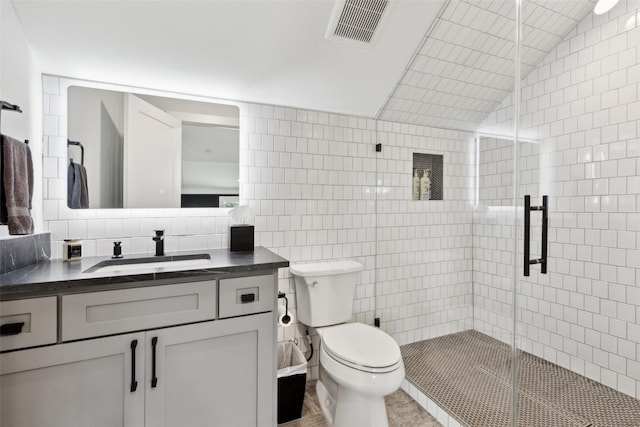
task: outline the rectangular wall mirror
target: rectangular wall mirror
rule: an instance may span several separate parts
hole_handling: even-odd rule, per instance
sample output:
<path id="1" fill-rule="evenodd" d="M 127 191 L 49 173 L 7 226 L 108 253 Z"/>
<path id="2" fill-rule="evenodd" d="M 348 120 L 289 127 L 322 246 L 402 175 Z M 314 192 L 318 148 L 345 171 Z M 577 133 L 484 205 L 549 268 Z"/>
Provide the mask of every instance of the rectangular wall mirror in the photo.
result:
<path id="1" fill-rule="evenodd" d="M 67 155 L 68 159 L 67 204 L 72 209 L 134 208 L 233 207 L 239 202 L 239 110 L 237 106 L 77 86 L 70 86 L 68 90 Z"/>

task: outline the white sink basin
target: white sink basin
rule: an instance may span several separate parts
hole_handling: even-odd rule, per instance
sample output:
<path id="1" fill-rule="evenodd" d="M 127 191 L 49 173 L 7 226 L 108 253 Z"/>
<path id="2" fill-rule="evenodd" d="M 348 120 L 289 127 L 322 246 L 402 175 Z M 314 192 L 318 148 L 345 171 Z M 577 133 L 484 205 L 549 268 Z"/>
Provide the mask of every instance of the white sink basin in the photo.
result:
<path id="1" fill-rule="evenodd" d="M 210 258 L 209 254 L 199 254 L 195 255 L 188 255 L 168 257 L 155 257 L 131 259 L 124 259 L 106 260 L 96 264 L 83 272 L 90 273 L 99 272 L 103 273 L 112 272 L 123 272 L 137 270 L 151 270 L 160 268 L 173 270 L 176 269 L 196 267 L 206 268 L 210 263 Z"/>

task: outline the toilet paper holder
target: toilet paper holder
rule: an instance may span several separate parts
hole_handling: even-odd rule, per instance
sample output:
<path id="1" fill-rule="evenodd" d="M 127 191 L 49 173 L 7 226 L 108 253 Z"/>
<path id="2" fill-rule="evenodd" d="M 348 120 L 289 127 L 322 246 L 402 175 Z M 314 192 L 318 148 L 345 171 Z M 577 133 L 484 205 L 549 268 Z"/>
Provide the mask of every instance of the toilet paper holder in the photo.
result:
<path id="1" fill-rule="evenodd" d="M 283 319 L 283 321 L 287 321 L 286 322 L 290 321 L 290 316 L 287 314 L 289 313 L 288 306 L 288 300 L 285 293 L 283 292 L 278 292 L 278 299 L 284 299 L 285 301 L 285 315 Z"/>

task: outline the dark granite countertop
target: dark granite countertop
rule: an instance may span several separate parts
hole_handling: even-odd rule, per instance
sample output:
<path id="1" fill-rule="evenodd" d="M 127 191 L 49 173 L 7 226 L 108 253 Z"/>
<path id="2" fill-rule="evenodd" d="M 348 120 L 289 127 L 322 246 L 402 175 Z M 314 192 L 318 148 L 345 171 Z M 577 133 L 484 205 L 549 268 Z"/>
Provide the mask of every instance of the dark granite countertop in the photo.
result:
<path id="1" fill-rule="evenodd" d="M 158 258 L 141 254 L 124 257 L 125 262 L 142 258 L 154 258 L 153 261 L 165 261 L 191 255 L 208 254 L 210 259 L 201 261 L 194 265 L 151 267 L 139 264 L 140 268 L 105 272 L 85 272 L 97 264 L 112 259 L 108 257 L 88 257 L 80 260 L 67 262 L 55 260 L 35 264 L 0 276 L 0 300 L 7 300 L 38 296 L 57 295 L 68 293 L 127 288 L 215 278 L 225 275 L 235 275 L 275 269 L 289 266 L 288 261 L 263 247 L 257 247 L 251 252 L 231 252 L 227 249 L 175 252 L 168 253 L 165 257 Z"/>

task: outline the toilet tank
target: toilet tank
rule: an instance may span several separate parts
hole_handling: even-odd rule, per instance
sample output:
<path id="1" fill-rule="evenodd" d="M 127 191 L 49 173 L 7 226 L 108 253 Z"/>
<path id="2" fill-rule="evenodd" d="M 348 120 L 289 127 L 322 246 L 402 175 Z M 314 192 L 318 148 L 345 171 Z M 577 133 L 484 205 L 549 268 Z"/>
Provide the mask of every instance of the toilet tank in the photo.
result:
<path id="1" fill-rule="evenodd" d="M 361 263 L 349 260 L 336 262 L 290 265 L 290 270 L 295 280 L 297 308 L 297 315 L 300 322 L 308 326 L 319 327 L 347 322 L 351 320 L 352 316 L 355 286 L 364 267 Z"/>

